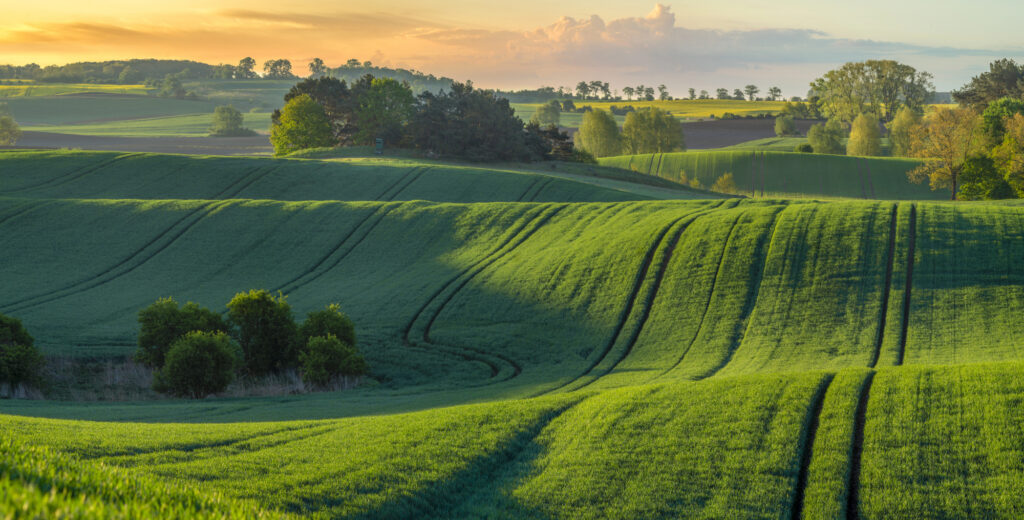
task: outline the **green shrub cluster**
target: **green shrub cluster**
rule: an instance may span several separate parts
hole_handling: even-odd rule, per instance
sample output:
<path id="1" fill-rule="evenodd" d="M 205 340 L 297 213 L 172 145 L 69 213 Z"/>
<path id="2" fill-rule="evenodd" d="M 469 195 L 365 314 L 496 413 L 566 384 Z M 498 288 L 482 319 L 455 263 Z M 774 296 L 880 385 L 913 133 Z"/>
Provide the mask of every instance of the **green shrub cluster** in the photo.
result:
<path id="1" fill-rule="evenodd" d="M 44 362 L 43 358 L 34 345 L 34 340 L 24 327 L 20 320 L 0 314 L 0 396 L 21 385 L 37 385 L 41 383 L 41 372 Z"/>
<path id="2" fill-rule="evenodd" d="M 299 367 L 306 383 L 314 387 L 327 387 L 339 376 L 359 376 L 366 373 L 367 365 L 357 348 L 353 322 L 335 304 L 309 314 L 301 326 L 296 323 L 290 306 L 283 295 L 276 296 L 265 290 L 251 290 L 236 294 L 227 304 L 227 321 L 217 313 L 190 302 L 181 307 L 171 298 L 160 299 L 139 312 L 140 329 L 136 359 L 157 370 L 154 380 L 154 390 L 179 396 L 197 398 L 224 391 L 238 373 L 259 377 Z"/>

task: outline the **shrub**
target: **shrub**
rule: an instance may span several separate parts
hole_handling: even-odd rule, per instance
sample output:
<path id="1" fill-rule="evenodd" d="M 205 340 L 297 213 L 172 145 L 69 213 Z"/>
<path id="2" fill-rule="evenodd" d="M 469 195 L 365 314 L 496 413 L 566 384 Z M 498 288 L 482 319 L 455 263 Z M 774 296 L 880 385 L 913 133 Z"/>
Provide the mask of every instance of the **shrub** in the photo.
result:
<path id="1" fill-rule="evenodd" d="M 5 385 L 10 389 L 22 384 L 35 385 L 41 382 L 41 371 L 45 361 L 34 345 L 34 340 L 27 331 L 20 320 L 0 314 L 0 386 Z"/>
<path id="2" fill-rule="evenodd" d="M 238 293 L 227 305 L 229 311 L 228 316 L 235 336 L 240 345 L 245 357 L 246 369 L 253 375 L 258 376 L 293 366 L 296 360 L 297 329 L 290 306 L 283 295 L 273 296 L 268 290 L 252 290 L 247 293 Z"/>
<path id="3" fill-rule="evenodd" d="M 153 368 L 161 368 L 164 364 L 166 355 L 172 343 L 191 331 L 228 332 L 229 328 L 221 315 L 188 301 L 181 309 L 173 298 L 163 298 L 141 310 L 138 317 L 140 328 L 138 339 L 138 349 L 135 356 L 138 361 Z"/>
<path id="4" fill-rule="evenodd" d="M 12 116 L 8 115 L 0 115 L 0 146 L 7 145 L 15 145 L 22 134 L 19 126 Z"/>
<path id="5" fill-rule="evenodd" d="M 712 184 L 711 189 L 713 191 L 721 193 L 733 194 L 737 193 L 738 189 L 733 177 L 733 173 L 725 173 Z"/>
<path id="6" fill-rule="evenodd" d="M 576 149 L 584 151 L 596 157 L 602 157 L 620 155 L 622 148 L 622 141 L 618 126 L 614 119 L 608 112 L 601 110 L 594 110 L 583 115 L 582 121 L 574 139 Z"/>
<path id="7" fill-rule="evenodd" d="M 299 329 L 301 344 L 307 344 L 311 338 L 333 335 L 341 341 L 353 346 L 357 345 L 354 325 L 351 319 L 340 310 L 340 305 L 336 303 L 328 305 L 325 309 L 308 313 L 307 318 Z"/>
<path id="8" fill-rule="evenodd" d="M 798 134 L 793 117 L 791 116 L 782 115 L 775 118 L 775 134 L 780 137 L 796 135 Z"/>
<path id="9" fill-rule="evenodd" d="M 242 113 L 230 105 L 225 106 L 219 106 L 215 108 L 212 125 L 210 129 L 210 135 L 218 137 L 245 136 L 251 136 L 257 134 L 253 131 L 243 126 L 244 120 Z"/>
<path id="10" fill-rule="evenodd" d="M 819 123 L 812 126 L 809 130 L 807 134 L 808 139 L 813 149 L 814 153 L 840 155 L 844 153 L 844 149 L 841 142 L 844 133 L 842 125 L 838 120 L 830 119 L 823 125 Z"/>
<path id="11" fill-rule="evenodd" d="M 358 376 L 366 373 L 367 367 L 365 360 L 354 346 L 342 341 L 333 335 L 312 337 L 300 355 L 303 380 L 308 384 L 319 387 L 326 387 L 336 376 Z"/>
<path id="12" fill-rule="evenodd" d="M 794 151 L 798 153 L 813 153 L 814 151 L 813 147 L 808 143 L 801 143 L 795 147 Z"/>
<path id="13" fill-rule="evenodd" d="M 157 374 L 154 380 L 154 389 L 182 397 L 200 398 L 225 390 L 232 380 L 236 363 L 235 349 L 229 336 L 222 332 L 213 332 L 193 331 L 175 341 L 167 353 L 165 365 Z"/>

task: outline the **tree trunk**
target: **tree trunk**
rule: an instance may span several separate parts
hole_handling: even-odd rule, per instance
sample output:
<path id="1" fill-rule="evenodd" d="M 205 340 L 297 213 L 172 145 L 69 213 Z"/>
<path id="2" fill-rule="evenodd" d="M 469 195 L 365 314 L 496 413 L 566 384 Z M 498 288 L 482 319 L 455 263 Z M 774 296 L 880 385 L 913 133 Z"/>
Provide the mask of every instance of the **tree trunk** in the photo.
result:
<path id="1" fill-rule="evenodd" d="M 957 198 L 957 181 L 958 177 L 956 171 L 952 171 L 952 185 L 951 200 L 956 202 Z"/>

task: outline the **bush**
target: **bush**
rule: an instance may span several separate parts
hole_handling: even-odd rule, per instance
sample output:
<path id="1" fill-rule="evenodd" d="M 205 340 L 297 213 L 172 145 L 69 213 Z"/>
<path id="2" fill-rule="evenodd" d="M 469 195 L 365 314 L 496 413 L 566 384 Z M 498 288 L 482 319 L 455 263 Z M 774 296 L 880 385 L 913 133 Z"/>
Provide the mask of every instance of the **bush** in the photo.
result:
<path id="1" fill-rule="evenodd" d="M 228 316 L 235 336 L 245 356 L 246 369 L 253 375 L 259 376 L 294 366 L 297 359 L 296 344 L 299 336 L 290 306 L 283 295 L 273 296 L 268 290 L 252 290 L 247 293 L 238 293 L 227 305 L 229 311 Z"/>
<path id="2" fill-rule="evenodd" d="M 842 155 L 845 151 L 841 142 L 844 133 L 842 125 L 840 122 L 834 119 L 830 119 L 823 125 L 819 123 L 812 126 L 809 130 L 807 134 L 808 139 L 813 149 L 814 153 Z"/>
<path id="3" fill-rule="evenodd" d="M 210 129 L 210 135 L 218 137 L 236 137 L 257 135 L 255 132 L 243 126 L 244 120 L 242 113 L 230 105 L 225 106 L 219 106 L 215 108 L 212 125 Z"/>
<path id="4" fill-rule="evenodd" d="M 15 145 L 22 134 L 19 126 L 15 120 L 10 115 L 0 115 L 0 146 L 9 145 Z"/>
<path id="5" fill-rule="evenodd" d="M 325 309 L 308 313 L 305 321 L 299 329 L 301 344 L 307 344 L 309 340 L 315 337 L 334 336 L 343 342 L 353 346 L 357 345 L 354 325 L 351 319 L 340 310 L 340 305 L 336 303 L 328 305 Z"/>
<path id="6" fill-rule="evenodd" d="M 354 346 L 342 341 L 333 335 L 312 337 L 300 355 L 303 380 L 308 384 L 319 387 L 326 387 L 336 376 L 358 376 L 366 373 L 367 367 L 365 360 Z"/>
<path id="7" fill-rule="evenodd" d="M 138 318 L 140 329 L 138 337 L 138 349 L 136 353 L 136 360 L 152 368 L 161 368 L 164 364 L 166 355 L 172 343 L 191 331 L 222 332 L 230 331 L 222 316 L 191 301 L 180 308 L 173 298 L 160 299 L 140 311 Z"/>
<path id="8" fill-rule="evenodd" d="M 793 117 L 784 115 L 775 118 L 775 127 L 774 127 L 776 135 L 780 137 L 798 135 Z"/>
<path id="9" fill-rule="evenodd" d="M 37 385 L 42 382 L 40 373 L 45 361 L 34 345 L 34 339 L 30 336 L 20 320 L 0 314 L 0 386 L 6 386 L 10 389 L 22 384 Z"/>
<path id="10" fill-rule="evenodd" d="M 730 194 L 734 194 L 738 192 L 738 188 L 734 180 L 732 173 L 725 173 L 714 182 L 711 187 L 711 190 L 715 192 Z"/>
<path id="11" fill-rule="evenodd" d="M 795 147 L 794 151 L 798 153 L 813 153 L 814 151 L 813 147 L 808 143 L 802 143 Z"/>
<path id="12" fill-rule="evenodd" d="M 175 341 L 167 353 L 165 366 L 156 374 L 154 381 L 154 389 L 181 397 L 201 398 L 208 395 L 224 391 L 232 381 L 236 364 L 235 348 L 229 336 L 222 332 L 211 332 L 193 331 Z"/>

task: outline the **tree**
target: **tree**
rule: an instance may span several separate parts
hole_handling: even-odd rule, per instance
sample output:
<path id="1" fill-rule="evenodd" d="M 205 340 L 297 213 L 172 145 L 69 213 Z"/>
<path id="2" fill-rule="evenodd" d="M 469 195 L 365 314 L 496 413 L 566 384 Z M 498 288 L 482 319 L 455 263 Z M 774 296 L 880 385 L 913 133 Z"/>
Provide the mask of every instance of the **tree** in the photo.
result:
<path id="1" fill-rule="evenodd" d="M 705 90 L 701 90 L 700 93 L 699 99 L 700 99 L 704 100 L 709 99 L 709 93 Z"/>
<path id="2" fill-rule="evenodd" d="M 993 159 L 986 155 L 971 155 L 964 163 L 960 179 L 959 197 L 965 200 L 992 200 L 1012 198 L 1016 197 L 1015 191 L 999 172 Z"/>
<path id="3" fill-rule="evenodd" d="M 586 81 L 581 81 L 577 84 L 576 89 L 577 95 L 582 99 L 587 99 L 591 91 L 590 86 Z"/>
<path id="4" fill-rule="evenodd" d="M 760 92 L 760 89 L 756 85 L 750 84 L 744 87 L 744 92 L 747 97 L 748 101 L 754 101 L 756 94 Z"/>
<path id="5" fill-rule="evenodd" d="M 359 376 L 365 374 L 367 370 L 367 365 L 364 358 L 354 346 L 343 341 L 333 335 L 314 337 L 310 339 L 301 353 L 299 358 L 302 369 L 302 377 L 304 382 L 316 387 L 327 387 L 337 376 Z"/>
<path id="6" fill-rule="evenodd" d="M 659 94 L 659 100 L 666 101 L 672 99 L 668 91 L 666 85 L 662 84 L 657 87 Z"/>
<path id="7" fill-rule="evenodd" d="M 780 137 L 798 135 L 793 117 L 786 115 L 781 115 L 776 117 L 775 122 L 775 134 Z"/>
<path id="8" fill-rule="evenodd" d="M 951 199 L 956 201 L 958 188 L 958 177 L 962 171 L 966 160 L 977 150 L 977 129 L 979 125 L 978 113 L 968 108 L 938 108 L 928 114 L 923 124 L 916 128 L 911 137 L 913 156 L 924 158 L 932 158 L 937 160 L 925 162 L 907 174 L 911 182 L 920 183 L 927 179 L 932 189 L 950 188 Z"/>
<path id="9" fill-rule="evenodd" d="M 643 93 L 644 91 L 644 99 L 648 101 L 653 101 L 654 99 L 654 88 L 652 87 L 645 87 Z"/>
<path id="10" fill-rule="evenodd" d="M 247 57 L 240 60 L 239 64 L 235 68 L 235 79 L 253 79 L 258 77 L 258 76 L 254 69 L 256 62 L 252 57 Z"/>
<path id="11" fill-rule="evenodd" d="M 179 75 L 175 74 L 169 74 L 165 76 L 157 96 L 162 97 L 169 97 L 179 99 L 183 99 L 188 94 L 181 81 Z"/>
<path id="12" fill-rule="evenodd" d="M 768 91 L 768 100 L 775 101 L 781 98 L 782 92 L 779 87 L 773 86 Z"/>
<path id="13" fill-rule="evenodd" d="M 881 142 L 879 126 L 879 121 L 875 116 L 868 114 L 860 114 L 853 122 L 846 150 L 848 155 L 853 156 L 877 156 L 881 155 Z"/>
<path id="14" fill-rule="evenodd" d="M 1024 97 L 1024 65 L 1018 65 L 1013 59 L 1001 59 L 991 63 L 989 71 L 976 76 L 966 85 L 961 89 L 952 92 L 952 96 L 955 101 L 964 106 L 981 110 L 990 103 L 999 99 L 1007 97 L 1017 99 Z"/>
<path id="15" fill-rule="evenodd" d="M 843 154 L 844 150 L 841 142 L 844 132 L 841 124 L 838 120 L 830 119 L 823 125 L 819 123 L 812 126 L 807 133 L 809 143 L 813 148 L 814 153 L 823 154 Z"/>
<path id="16" fill-rule="evenodd" d="M 346 82 L 332 77 L 321 76 L 317 78 L 308 78 L 294 85 L 284 97 L 286 103 L 299 96 L 306 94 L 314 101 L 321 106 L 330 123 L 332 132 L 338 143 L 350 140 L 355 131 L 354 123 L 356 103 Z M 280 111 L 275 110 L 272 116 L 272 121 L 276 124 L 280 122 Z"/>
<path id="17" fill-rule="evenodd" d="M 150 367 L 158 368 L 164 365 L 166 355 L 172 343 L 191 331 L 226 332 L 230 329 L 221 315 L 192 302 L 188 302 L 181 308 L 173 298 L 162 298 L 139 311 L 138 320 L 140 328 L 137 340 L 138 348 L 135 355 L 136 360 Z"/>
<path id="18" fill-rule="evenodd" d="M 861 113 L 872 113 L 884 121 L 890 121 L 903 105 L 921 114 L 925 105 L 934 92 L 931 74 L 891 60 L 869 60 L 864 62 L 847 63 L 838 69 L 831 70 L 811 83 L 811 88 L 823 113 L 829 118 L 836 118 L 843 122 L 850 123 Z"/>
<path id="19" fill-rule="evenodd" d="M 19 126 L 12 116 L 8 115 L 0 115 L 0 146 L 7 146 L 16 144 L 22 133 Z"/>
<path id="20" fill-rule="evenodd" d="M 591 154 L 595 157 L 603 157 L 619 155 L 622 149 L 622 144 L 619 129 L 612 115 L 604 110 L 597 109 L 584 113 L 580 127 L 575 136 L 575 146 Z"/>
<path id="21" fill-rule="evenodd" d="M 324 62 L 321 58 L 313 58 L 309 64 L 308 67 L 311 77 L 315 77 L 324 75 L 327 71 L 327 68 Z"/>
<path id="22" fill-rule="evenodd" d="M 225 106 L 219 106 L 215 108 L 212 126 L 210 129 L 210 135 L 223 137 L 228 136 L 243 136 L 256 135 L 253 131 L 244 127 L 244 119 L 242 113 L 230 105 Z"/>
<path id="23" fill-rule="evenodd" d="M 233 330 L 233 335 L 240 345 L 245 357 L 246 368 L 252 375 L 263 375 L 293 366 L 297 359 L 297 328 L 293 318 L 291 308 L 283 295 L 274 296 L 267 290 L 252 290 L 248 292 L 236 294 L 228 304 L 228 318 Z"/>
<path id="24" fill-rule="evenodd" d="M 371 75 L 367 75 L 352 85 L 352 96 L 356 104 L 354 117 L 355 133 L 353 137 L 354 144 L 372 144 L 376 138 L 381 138 L 390 143 L 396 143 L 401 140 L 405 126 L 412 117 L 415 104 L 415 98 L 409 85 L 390 78 L 375 78 Z"/>
<path id="25" fill-rule="evenodd" d="M 738 189 L 732 173 L 725 173 L 714 182 L 711 187 L 712 191 L 720 193 L 733 194 L 737 193 Z"/>
<path id="26" fill-rule="evenodd" d="M 138 83 L 144 79 L 142 73 L 130 65 L 122 69 L 118 76 L 118 82 L 121 84 L 134 84 Z"/>
<path id="27" fill-rule="evenodd" d="M 167 354 L 166 363 L 154 377 L 154 389 L 174 395 L 199 399 L 209 395 L 224 391 L 233 379 L 237 361 L 236 356 L 237 348 L 226 333 L 220 332 L 193 331 L 178 339 L 172 344 Z"/>
<path id="28" fill-rule="evenodd" d="M 678 150 L 685 150 L 685 143 L 683 133 L 682 124 L 670 114 L 657 108 L 647 108 L 627 114 L 622 133 L 624 150 L 629 154 L 658 153 L 670 152 Z"/>
<path id="29" fill-rule="evenodd" d="M 357 345 L 354 324 L 350 318 L 342 312 L 339 304 L 335 303 L 329 305 L 324 309 L 308 313 L 306 319 L 298 330 L 300 338 L 302 344 L 306 344 L 311 338 L 331 335 L 337 337 L 340 341 L 353 346 Z"/>
<path id="30" fill-rule="evenodd" d="M 275 155 L 284 155 L 303 149 L 332 146 L 337 142 L 332 133 L 331 123 L 327 118 L 322 107 L 318 104 L 307 94 L 303 94 L 288 101 L 283 108 L 278 123 L 272 125 L 270 138 L 275 150 Z"/>
<path id="31" fill-rule="evenodd" d="M 694 100 L 698 97 L 697 96 L 695 89 L 691 87 L 691 88 L 688 89 L 689 100 Z"/>
<path id="32" fill-rule="evenodd" d="M 722 100 L 726 100 L 731 99 L 731 98 L 729 94 L 728 89 L 724 88 L 720 88 L 716 90 L 717 95 L 717 99 Z"/>
<path id="33" fill-rule="evenodd" d="M 296 77 L 292 73 L 292 65 L 290 61 L 286 59 L 267 60 L 263 65 L 264 75 L 264 79 L 291 79 Z"/>
<path id="34" fill-rule="evenodd" d="M 740 89 L 734 89 L 731 99 L 736 100 L 742 101 L 746 99 L 745 96 L 744 92 Z"/>
<path id="35" fill-rule="evenodd" d="M 921 116 L 908 107 L 902 107 L 891 122 L 887 126 L 889 133 L 889 138 L 891 155 L 895 157 L 905 157 L 911 155 L 911 136 L 915 127 L 921 124 Z"/>
<path id="36" fill-rule="evenodd" d="M 531 122 L 535 122 L 540 126 L 554 125 L 556 126 L 560 124 L 560 117 L 562 109 L 561 104 L 558 100 L 551 100 L 545 104 L 540 106 L 531 118 Z"/>
<path id="37" fill-rule="evenodd" d="M 19 319 L 0 314 L 0 395 L 13 393 L 15 388 L 22 384 L 35 385 L 41 382 L 40 373 L 44 365 L 44 359 L 34 345 L 34 340 Z"/>
<path id="38" fill-rule="evenodd" d="M 635 91 L 633 87 L 627 86 L 622 89 L 623 93 L 627 96 L 627 100 L 632 100 L 632 96 L 633 96 Z"/>
<path id="39" fill-rule="evenodd" d="M 990 155 L 1000 173 L 1009 183 L 1020 197 L 1024 194 L 1024 114 L 1014 114 L 1006 119 L 1003 124 L 1005 129 L 1002 143 L 991 150 Z"/>
<path id="40" fill-rule="evenodd" d="M 1017 99 L 1008 97 L 1004 97 L 990 103 L 983 111 L 981 116 L 982 118 L 981 129 L 986 141 L 987 147 L 995 147 L 1002 143 L 1004 135 L 1006 130 L 1005 125 L 1006 120 L 1016 114 L 1024 114 L 1024 101 Z"/>

